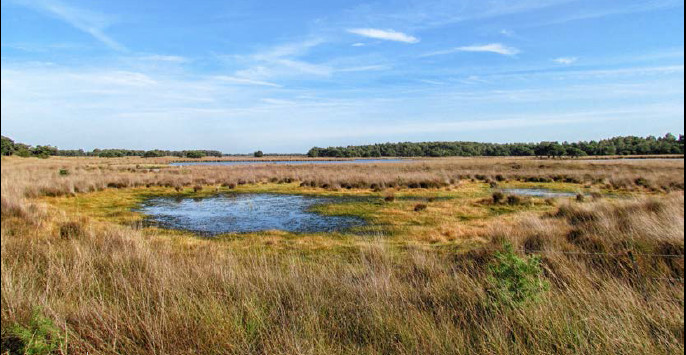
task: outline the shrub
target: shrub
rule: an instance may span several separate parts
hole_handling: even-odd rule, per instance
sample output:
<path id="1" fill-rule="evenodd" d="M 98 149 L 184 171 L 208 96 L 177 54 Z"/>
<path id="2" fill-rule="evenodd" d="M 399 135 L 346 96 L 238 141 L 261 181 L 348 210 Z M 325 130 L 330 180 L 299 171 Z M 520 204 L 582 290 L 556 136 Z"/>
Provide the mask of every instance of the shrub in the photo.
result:
<path id="1" fill-rule="evenodd" d="M 259 151 L 254 152 L 254 157 L 259 158 L 263 157 L 264 155 L 264 154 L 261 150 L 257 150 Z"/>
<path id="2" fill-rule="evenodd" d="M 651 186 L 649 182 L 646 178 L 640 177 L 634 180 L 635 184 L 642 187 L 649 188 Z"/>
<path id="3" fill-rule="evenodd" d="M 60 225 L 59 232 L 61 239 L 73 239 L 78 238 L 84 235 L 83 227 L 81 223 L 73 221 L 67 222 Z"/>
<path id="4" fill-rule="evenodd" d="M 492 196 L 493 203 L 497 204 L 502 202 L 504 200 L 505 196 L 502 192 L 498 191 L 497 191 L 493 193 Z"/>
<path id="5" fill-rule="evenodd" d="M 414 210 L 415 212 L 419 212 L 423 211 L 427 209 L 427 205 L 425 204 L 417 204 L 416 206 L 415 204 Z"/>
<path id="6" fill-rule="evenodd" d="M 195 185 L 193 188 L 193 191 L 197 193 L 198 192 L 202 191 L 203 189 L 203 187 L 199 185 Z"/>
<path id="7" fill-rule="evenodd" d="M 59 175 L 62 176 L 66 176 L 70 175 L 70 173 L 68 169 L 59 169 Z"/>
<path id="8" fill-rule="evenodd" d="M 507 203 L 511 205 L 516 205 L 521 204 L 522 200 L 520 196 L 514 195 L 510 195 L 508 196 L 507 197 Z"/>
<path id="9" fill-rule="evenodd" d="M 516 254 L 511 244 L 505 244 L 504 251 L 496 253 L 492 262 L 488 265 L 489 275 L 487 278 L 488 286 L 488 294 L 490 302 L 493 306 L 503 306 L 511 308 L 519 307 L 533 301 L 538 300 L 541 294 L 549 288 L 549 283 L 542 278 L 543 272 L 539 256 L 520 257 Z"/>
<path id="10" fill-rule="evenodd" d="M 394 202 L 395 200 L 395 196 L 393 195 L 389 195 L 384 198 L 384 201 L 390 203 L 390 202 Z"/>
<path id="11" fill-rule="evenodd" d="M 4 326 L 3 330 L 2 349 L 3 353 L 16 354 L 49 354 L 62 353 L 60 350 L 64 341 L 59 328 L 48 318 L 42 315 L 40 311 L 34 309 L 27 326 L 19 325 L 19 324 L 11 326 L 8 330 L 9 336 L 6 336 Z"/>
<path id="12" fill-rule="evenodd" d="M 580 193 L 579 192 L 576 196 L 576 201 L 582 203 L 580 202 L 584 202 L 586 200 L 586 196 L 584 194 Z"/>

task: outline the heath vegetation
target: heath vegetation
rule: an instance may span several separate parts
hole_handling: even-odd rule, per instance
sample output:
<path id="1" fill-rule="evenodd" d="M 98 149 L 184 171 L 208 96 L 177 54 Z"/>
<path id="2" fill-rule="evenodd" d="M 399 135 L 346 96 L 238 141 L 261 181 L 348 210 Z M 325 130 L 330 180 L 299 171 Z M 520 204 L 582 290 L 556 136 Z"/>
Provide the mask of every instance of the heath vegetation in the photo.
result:
<path id="1" fill-rule="evenodd" d="M 455 158 L 360 165 L 317 165 L 167 166 L 179 158 L 30 158 L 8 157 L 2 159 L 2 352 L 14 354 L 193 354 L 198 353 L 259 354 L 518 354 L 526 353 L 557 354 L 671 354 L 684 352 L 684 160 L 580 161 L 525 158 Z M 280 231 L 228 235 L 207 239 L 187 232 L 146 227 L 134 209 L 146 196 L 175 195 L 194 197 L 243 192 L 259 192 L 362 196 L 366 199 L 316 207 L 318 213 L 357 215 L 370 222 L 364 233 L 293 234 Z M 506 194 L 499 189 L 545 187 L 582 195 L 552 200 Z"/>

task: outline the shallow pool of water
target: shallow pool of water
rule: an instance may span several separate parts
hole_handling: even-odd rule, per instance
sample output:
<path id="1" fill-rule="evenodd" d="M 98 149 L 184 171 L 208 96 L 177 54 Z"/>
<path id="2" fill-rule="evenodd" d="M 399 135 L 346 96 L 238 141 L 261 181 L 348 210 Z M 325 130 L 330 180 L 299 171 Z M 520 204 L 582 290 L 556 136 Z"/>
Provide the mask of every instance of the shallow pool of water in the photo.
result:
<path id="1" fill-rule="evenodd" d="M 364 220 L 356 217 L 344 216 L 328 216 L 311 212 L 311 207 L 320 204 L 341 202 L 346 199 L 297 195 L 267 194 L 228 194 L 199 198 L 182 198 L 166 197 L 152 198 L 145 201 L 139 211 L 146 215 L 149 222 L 164 228 L 187 230 L 206 235 L 215 235 L 227 233 L 245 233 L 272 230 L 281 230 L 300 233 L 308 233 L 341 231 L 365 224 Z"/>
<path id="2" fill-rule="evenodd" d="M 513 188 L 511 189 L 503 189 L 502 192 L 506 194 L 513 195 L 526 196 L 546 198 L 574 197 L 578 194 L 570 192 L 559 191 L 541 188 Z"/>
<path id="3" fill-rule="evenodd" d="M 269 164 L 282 165 L 298 165 L 313 164 L 317 165 L 344 164 L 360 164 L 383 163 L 391 163 L 405 161 L 402 159 L 357 159 L 355 160 L 311 160 L 307 161 L 291 160 L 261 161 L 257 161 L 253 160 L 249 161 L 209 161 L 187 162 L 176 162 L 168 164 L 171 166 L 184 166 L 207 165 L 227 166 L 244 165 L 265 165 Z"/>

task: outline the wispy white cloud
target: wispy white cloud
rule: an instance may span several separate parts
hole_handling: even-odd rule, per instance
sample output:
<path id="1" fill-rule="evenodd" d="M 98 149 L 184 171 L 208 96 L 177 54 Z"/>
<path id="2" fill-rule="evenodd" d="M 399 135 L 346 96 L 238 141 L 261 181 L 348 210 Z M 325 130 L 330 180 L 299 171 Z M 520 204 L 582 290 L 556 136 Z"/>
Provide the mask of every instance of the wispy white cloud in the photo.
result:
<path id="1" fill-rule="evenodd" d="M 421 79 L 418 81 L 426 84 L 435 85 L 445 85 L 448 83 L 444 82 L 435 80 L 423 79 Z"/>
<path id="2" fill-rule="evenodd" d="M 351 67 L 335 69 L 336 72 L 356 72 L 377 71 L 386 70 L 391 69 L 391 67 L 387 65 L 366 65 L 368 66 L 363 66 Z"/>
<path id="3" fill-rule="evenodd" d="M 296 102 L 289 100 L 278 99 L 270 98 L 262 98 L 261 101 L 268 104 L 275 105 L 279 105 L 284 106 L 289 105 L 293 105 L 297 104 Z"/>
<path id="4" fill-rule="evenodd" d="M 105 29 L 113 23 L 112 18 L 101 13 L 71 6 L 57 0 L 39 0 L 35 1 L 19 0 L 15 0 L 16 3 L 49 15 L 65 22 L 73 27 L 90 35 L 94 38 L 112 49 L 119 51 L 127 51 L 126 47 L 116 41 L 105 33 Z"/>
<path id="5" fill-rule="evenodd" d="M 569 65 L 573 64 L 577 62 L 579 58 L 577 57 L 560 57 L 553 59 L 553 61 L 559 64 L 568 65 Z"/>
<path id="6" fill-rule="evenodd" d="M 576 21 L 593 19 L 613 16 L 647 12 L 661 10 L 683 8 L 684 4 L 684 0 L 641 0 L 630 3 L 619 3 L 609 2 L 616 6 L 604 8 L 598 7 L 594 10 L 572 13 L 564 16 L 539 23 L 531 23 L 531 27 L 560 24 Z"/>
<path id="7" fill-rule="evenodd" d="M 188 59 L 184 57 L 171 55 L 146 55 L 139 58 L 142 60 L 156 62 L 179 63 L 183 63 L 188 62 Z"/>
<path id="8" fill-rule="evenodd" d="M 503 45 L 498 43 L 483 45 L 466 46 L 457 48 L 458 51 L 467 52 L 482 52 L 499 54 L 508 56 L 512 56 L 520 53 L 521 51 L 515 47 L 511 47 Z"/>
<path id="9" fill-rule="evenodd" d="M 311 49 L 324 43 L 322 39 L 310 39 L 312 40 L 301 41 L 288 43 L 276 46 L 248 55 L 241 55 L 229 56 L 228 58 L 246 66 L 244 69 L 237 70 L 234 74 L 235 77 L 258 81 L 263 81 L 280 77 L 298 77 L 307 76 L 324 77 L 329 76 L 334 72 L 332 68 L 324 64 L 312 63 L 302 59 Z"/>
<path id="10" fill-rule="evenodd" d="M 537 71 L 502 73 L 495 74 L 488 76 L 491 78 L 527 78 L 531 79 L 536 78 L 550 77 L 558 79 L 591 79 L 614 78 L 621 78 L 662 75 L 671 76 L 674 74 L 681 74 L 683 77 L 684 69 L 684 65 L 668 65 L 664 66 L 648 66 L 601 69 L 569 70 L 562 71 L 549 69 Z"/>
<path id="11" fill-rule="evenodd" d="M 274 63 L 279 64 L 283 66 L 296 72 L 317 76 L 329 76 L 333 70 L 331 68 L 325 65 L 315 64 L 300 60 L 286 59 L 275 60 Z"/>
<path id="12" fill-rule="evenodd" d="M 311 49 L 326 42 L 320 38 L 315 38 L 302 41 L 298 41 L 282 44 L 272 47 L 251 55 L 249 56 L 256 60 L 261 60 L 268 61 L 286 57 L 296 57 L 304 55 Z"/>
<path id="13" fill-rule="evenodd" d="M 457 47 L 446 50 L 432 52 L 422 55 L 424 57 L 429 57 L 433 56 L 444 55 L 461 52 L 491 53 L 503 55 L 508 56 L 514 56 L 522 52 L 517 48 L 508 46 L 498 43 L 492 43 L 494 44 L 479 45 L 465 46 Z"/>
<path id="14" fill-rule="evenodd" d="M 346 12 L 345 24 L 362 23 L 366 24 L 373 23 L 382 24 L 389 27 L 398 26 L 415 29 L 427 29 L 440 27 L 461 22 L 500 17 L 542 10 L 579 0 L 464 0 L 456 1 L 434 0 L 424 0 L 422 1 L 414 1 L 394 2 L 392 7 L 387 6 L 387 2 L 364 3 L 353 8 Z"/>
<path id="15" fill-rule="evenodd" d="M 512 38 L 516 36 L 516 34 L 513 30 L 507 29 L 502 29 L 500 32 L 500 34 L 506 37 L 508 37 Z"/>
<path id="16" fill-rule="evenodd" d="M 14 43 L 2 43 L 1 46 L 5 48 L 27 52 L 39 53 L 44 52 L 60 50 L 70 50 L 72 51 L 77 50 L 81 50 L 87 47 L 84 45 L 73 43 L 63 43 L 43 44 L 23 42 Z"/>
<path id="17" fill-rule="evenodd" d="M 214 79 L 223 82 L 235 84 L 246 85 L 251 85 L 271 87 L 275 87 L 278 88 L 283 86 L 275 83 L 264 81 L 250 79 L 241 77 L 231 76 L 215 76 Z"/>
<path id="18" fill-rule="evenodd" d="M 400 32 L 392 30 L 384 30 L 372 28 L 358 28 L 354 29 L 349 29 L 348 32 L 354 34 L 370 38 L 383 40 L 390 41 L 402 42 L 411 44 L 418 43 L 420 40 L 416 37 Z"/>
<path id="19" fill-rule="evenodd" d="M 514 81 L 533 84 L 539 82 L 564 84 L 581 80 L 588 81 L 598 81 L 612 83 L 616 81 L 635 80 L 639 82 L 654 78 L 662 81 L 669 80 L 679 80 L 683 81 L 684 65 L 646 66 L 622 67 L 623 68 L 608 67 L 596 69 L 579 69 L 575 66 L 564 67 L 552 65 L 544 68 L 538 68 L 532 67 L 526 70 L 522 70 L 487 72 L 482 72 L 477 75 L 469 75 L 463 78 L 443 72 L 441 74 L 444 79 L 453 83 L 472 84 L 488 84 Z M 561 90 L 557 89 L 549 93 L 555 94 Z"/>

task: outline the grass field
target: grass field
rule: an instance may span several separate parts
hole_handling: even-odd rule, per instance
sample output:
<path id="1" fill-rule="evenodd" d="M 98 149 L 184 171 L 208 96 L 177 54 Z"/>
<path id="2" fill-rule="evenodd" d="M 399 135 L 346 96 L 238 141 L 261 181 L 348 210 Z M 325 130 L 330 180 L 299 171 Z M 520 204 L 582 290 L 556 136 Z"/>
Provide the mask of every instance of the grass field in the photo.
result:
<path id="1" fill-rule="evenodd" d="M 269 165 L 169 167 L 170 158 L 2 158 L 2 353 L 141 354 L 250 354 L 672 354 L 684 352 L 684 159 L 626 160 L 612 159 L 588 161 L 521 158 L 451 158 L 354 165 Z M 134 209 L 150 196 L 204 197 L 220 193 L 265 193 L 365 197 L 316 207 L 320 214 L 359 216 L 369 223 L 364 233 L 345 232 L 301 234 L 273 231 L 203 238 L 189 232 L 147 227 Z M 545 188 L 576 193 L 577 197 L 556 199 L 497 197 L 501 188 Z"/>

